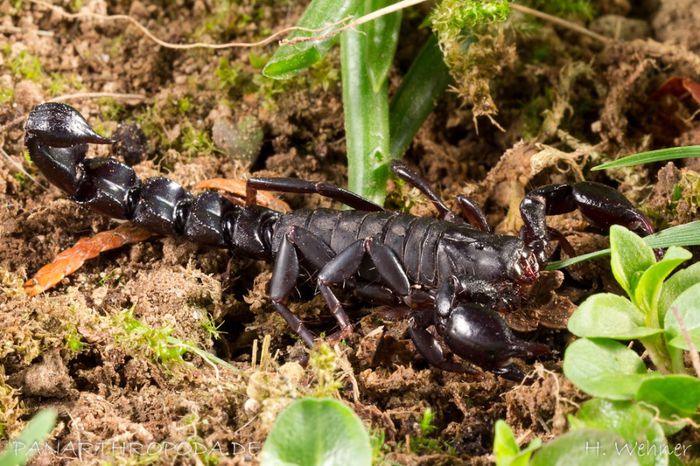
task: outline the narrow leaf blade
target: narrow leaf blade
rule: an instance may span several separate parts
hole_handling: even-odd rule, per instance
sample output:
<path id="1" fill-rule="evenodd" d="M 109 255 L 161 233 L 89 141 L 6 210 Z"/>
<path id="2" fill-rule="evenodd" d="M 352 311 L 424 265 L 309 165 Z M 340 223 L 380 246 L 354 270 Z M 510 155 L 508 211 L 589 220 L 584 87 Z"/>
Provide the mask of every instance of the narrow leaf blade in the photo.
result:
<path id="1" fill-rule="evenodd" d="M 620 158 L 614 161 L 604 163 L 592 168 L 593 171 L 602 170 L 632 166 L 656 162 L 695 157 L 700 157 L 700 145 L 676 147 L 643 152 Z"/>
<path id="2" fill-rule="evenodd" d="M 367 34 L 367 43 L 368 73 L 375 93 L 379 91 L 386 80 L 393 61 L 398 41 L 399 33 L 401 22 L 401 11 L 385 15 L 361 26 L 360 29 Z M 393 0 L 368 0 L 371 4 L 370 11 L 375 11 L 394 3 Z"/>

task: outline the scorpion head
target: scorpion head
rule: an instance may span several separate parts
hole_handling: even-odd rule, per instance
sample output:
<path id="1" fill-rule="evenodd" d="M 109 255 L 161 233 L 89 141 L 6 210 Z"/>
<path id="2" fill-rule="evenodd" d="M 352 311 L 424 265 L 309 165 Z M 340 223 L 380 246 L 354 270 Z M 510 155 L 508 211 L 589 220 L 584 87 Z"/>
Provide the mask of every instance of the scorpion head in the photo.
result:
<path id="1" fill-rule="evenodd" d="M 469 284 L 478 281 L 494 284 L 505 284 L 509 283 L 522 284 L 530 284 L 535 282 L 539 275 L 540 265 L 534 252 L 518 237 L 503 235 L 494 235 L 475 231 L 470 229 L 462 231 L 457 229 L 446 234 L 438 247 L 438 270 L 441 277 L 455 276 L 460 278 L 464 288 L 470 288 Z"/>

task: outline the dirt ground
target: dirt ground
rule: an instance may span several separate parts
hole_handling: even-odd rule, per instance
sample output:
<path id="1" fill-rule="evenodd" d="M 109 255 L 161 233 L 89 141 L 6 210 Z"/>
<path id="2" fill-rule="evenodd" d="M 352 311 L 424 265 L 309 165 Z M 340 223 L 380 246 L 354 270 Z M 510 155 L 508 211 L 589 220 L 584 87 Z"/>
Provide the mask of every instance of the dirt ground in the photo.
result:
<path id="1" fill-rule="evenodd" d="M 409 342 L 406 322 L 394 321 L 359 304 L 351 311 L 358 330 L 345 344 L 316 347 L 309 357 L 265 299 L 270 270 L 266 264 L 169 238 L 156 238 L 100 256 L 44 294 L 30 299 L 22 291 L 22 282 L 79 238 L 117 226 L 115 222 L 76 206 L 36 171 L 24 152 L 22 119 L 35 104 L 58 96 L 77 108 L 101 134 L 116 135 L 119 123 L 137 124 L 147 137 L 114 155 L 132 164 L 141 178 L 163 173 L 189 189 L 204 178 L 221 177 L 242 179 L 253 173 L 346 183 L 338 49 L 312 70 L 284 83 L 263 79 L 259 70 L 274 49 L 176 50 L 160 47 L 128 23 L 62 16 L 33 1 L 0 1 L 0 398 L 0 442 L 17 434 L 36 410 L 53 406 L 60 414 L 51 442 L 57 451 L 41 451 L 34 464 L 249 464 L 279 411 L 292 399 L 303 395 L 337 396 L 351 405 L 372 430 L 382 464 L 489 464 L 495 420 L 506 419 L 523 442 L 538 436 L 545 441 L 566 430 L 566 418 L 585 397 L 562 376 L 561 355 L 570 339 L 565 322 L 577 303 L 591 293 L 616 289 L 604 260 L 544 274 L 527 306 L 505 316 L 514 329 L 553 348 L 540 362 L 517 361 L 528 376 L 521 385 L 488 374 L 462 375 L 431 369 Z M 699 102 L 656 92 L 671 76 L 700 80 L 700 34 L 693 0 L 644 1 L 598 0 L 589 29 L 620 39 L 604 45 L 590 38 L 542 24 L 516 37 L 517 59 L 490 85 L 503 132 L 484 118 L 475 126 L 470 110 L 456 98 L 442 98 L 405 156 L 450 203 L 456 194 L 471 194 L 486 210 L 497 231 L 514 235 L 521 224 L 517 207 L 527 189 L 544 184 L 585 178 L 613 184 L 650 215 L 658 229 L 697 218 L 700 188 L 697 162 L 592 173 L 588 167 L 632 152 L 675 145 L 700 144 Z M 68 12 L 129 14 L 163 40 L 185 43 L 259 39 L 296 20 L 303 8 L 295 2 L 198 0 L 152 1 L 72 0 L 58 3 Z M 427 32 L 418 28 L 426 7 L 407 14 L 392 81 L 395 88 Z M 606 238 L 591 231 L 577 213 L 552 219 L 580 254 L 606 245 Z M 293 310 L 317 332 L 333 332 L 333 323 L 320 299 L 305 295 L 295 300 Z M 392 183 L 389 202 L 422 215 L 433 215 L 428 203 L 415 192 Z M 215 365 L 193 354 L 164 350 L 157 345 L 169 337 L 204 349 L 232 363 L 232 368 Z M 331 205 L 316 197 L 286 196 L 292 208 Z M 429 407 L 437 430 L 427 435 L 418 428 Z M 74 94 L 90 92 L 114 93 L 114 97 L 91 98 Z M 696 432 L 681 432 L 684 441 L 700 442 Z M 127 330 L 135 325 L 149 330 L 139 336 Z M 93 153 L 106 155 L 109 149 L 102 146 Z"/>

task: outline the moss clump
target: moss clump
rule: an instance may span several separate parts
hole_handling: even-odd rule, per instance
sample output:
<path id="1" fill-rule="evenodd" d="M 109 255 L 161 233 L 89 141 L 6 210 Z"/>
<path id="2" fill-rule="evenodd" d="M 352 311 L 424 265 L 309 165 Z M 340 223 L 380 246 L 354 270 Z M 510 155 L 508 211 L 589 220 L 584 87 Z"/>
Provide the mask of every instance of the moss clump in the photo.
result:
<path id="1" fill-rule="evenodd" d="M 36 57 L 32 55 L 25 50 L 23 50 L 14 58 L 9 61 L 8 67 L 15 77 L 21 79 L 27 79 L 36 82 L 43 80 L 44 74 L 40 60 Z"/>
<path id="2" fill-rule="evenodd" d="M 504 0 L 479 1 L 475 0 L 444 0 L 436 6 L 431 16 L 432 27 L 436 34 L 446 62 L 456 83 L 456 88 L 461 97 L 472 106 L 475 120 L 478 116 L 486 116 L 490 119 L 499 112 L 490 92 L 490 81 L 501 73 L 505 67 L 515 62 L 516 57 L 514 44 L 506 36 L 505 22 L 509 18 L 511 10 L 508 2 Z"/>
<path id="3" fill-rule="evenodd" d="M 14 90 L 10 88 L 0 88 L 0 105 L 10 103 L 14 100 Z"/>
<path id="4" fill-rule="evenodd" d="M 19 392 L 5 383 L 5 376 L 3 367 L 0 364 L 0 439 L 5 438 L 9 438 L 21 430 L 23 424 L 20 418 L 26 413 L 18 397 Z"/>

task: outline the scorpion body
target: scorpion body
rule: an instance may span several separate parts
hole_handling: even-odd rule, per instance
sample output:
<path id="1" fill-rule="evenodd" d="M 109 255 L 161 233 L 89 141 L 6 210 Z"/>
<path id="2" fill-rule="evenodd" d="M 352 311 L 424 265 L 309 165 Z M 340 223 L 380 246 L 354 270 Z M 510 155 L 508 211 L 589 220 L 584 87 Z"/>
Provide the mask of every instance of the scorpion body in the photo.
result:
<path id="1" fill-rule="evenodd" d="M 622 196 L 609 187 L 594 183 L 546 186 L 527 195 L 520 209 L 525 223 L 521 237 L 492 234 L 480 209 L 466 197 L 457 198 L 463 215 L 454 215 L 420 177 L 401 164 L 395 164 L 392 171 L 427 195 L 441 214 L 441 218 L 427 218 L 386 211 L 381 207 L 346 190 L 327 184 L 287 178 L 253 178 L 247 181 L 246 203 L 240 206 L 211 190 L 194 196 L 173 181 L 162 177 L 140 181 L 132 168 L 112 158 L 86 158 L 88 143 L 107 144 L 112 142 L 96 134 L 76 110 L 64 104 L 46 103 L 33 108 L 26 125 L 26 143 L 32 160 L 48 179 L 81 205 L 114 218 L 124 219 L 155 234 L 179 236 L 194 242 L 229 249 L 237 254 L 274 263 L 269 295 L 273 306 L 305 343 L 312 346 L 315 337 L 288 308 L 288 299 L 302 275 L 313 278 L 341 329 L 329 338 L 342 338 L 352 333 L 352 324 L 332 288 L 343 286 L 370 303 L 400 306 L 410 311 L 410 335 L 420 353 L 433 365 L 449 371 L 472 371 L 467 365 L 450 360 L 443 350 L 440 337 L 453 354 L 515 381 L 523 376 L 511 362 L 512 356 L 532 357 L 549 351 L 546 346 L 517 338 L 495 310 L 506 310 L 518 305 L 525 291 L 537 278 L 553 233 L 545 224 L 545 216 L 580 209 L 593 223 L 603 226 L 618 222 L 643 233 L 651 232 L 649 221 Z M 257 190 L 320 194 L 350 206 L 355 210 L 305 209 L 286 214 L 254 204 Z"/>

